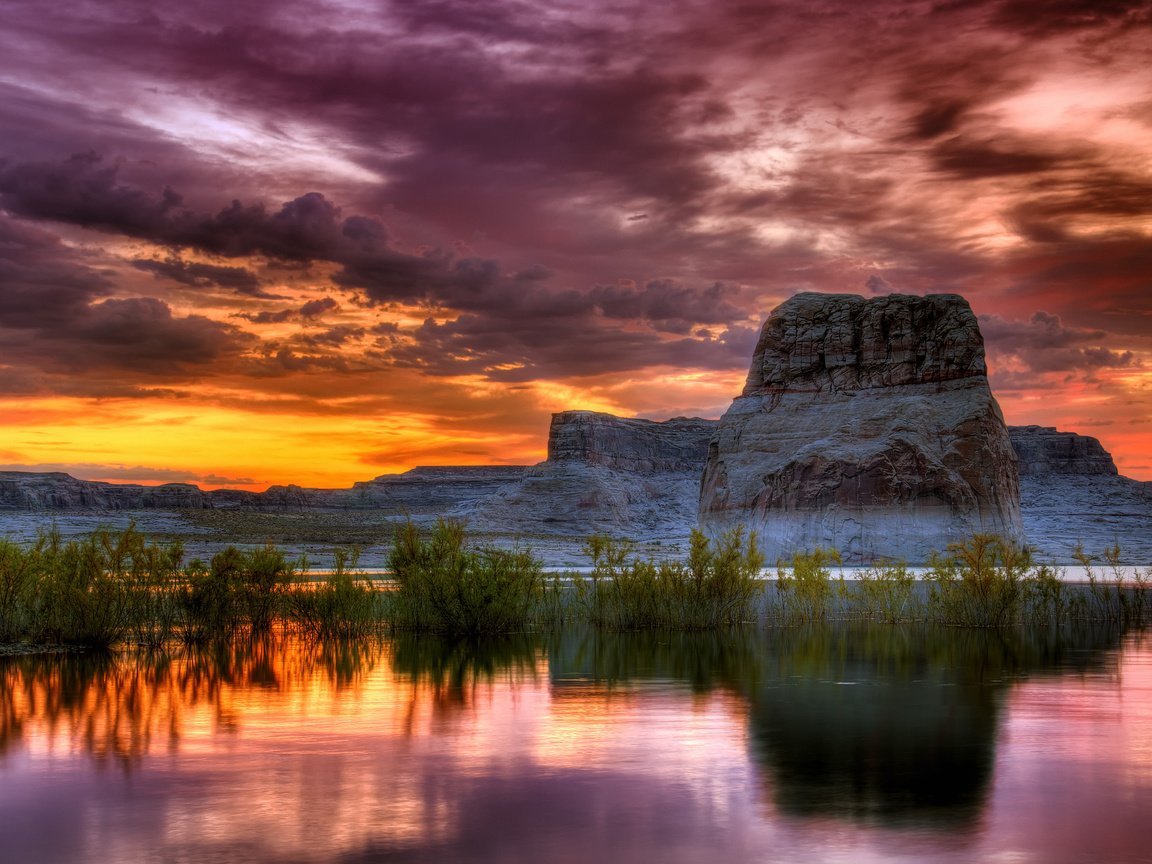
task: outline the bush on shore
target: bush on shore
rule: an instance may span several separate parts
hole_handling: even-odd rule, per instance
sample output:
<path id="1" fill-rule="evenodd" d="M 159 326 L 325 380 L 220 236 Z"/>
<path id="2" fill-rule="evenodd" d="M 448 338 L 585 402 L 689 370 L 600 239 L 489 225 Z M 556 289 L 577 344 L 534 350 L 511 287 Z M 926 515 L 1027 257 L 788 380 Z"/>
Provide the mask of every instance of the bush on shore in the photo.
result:
<path id="1" fill-rule="evenodd" d="M 26 547 L 0 538 L 0 640 L 106 646 L 125 640 L 156 647 L 176 638 L 198 642 L 285 626 L 316 637 L 363 637 L 386 626 L 460 636 L 521 632 L 582 618 L 596 626 L 618 630 L 716 628 L 755 620 L 765 611 L 770 620 L 786 624 L 860 618 L 892 623 L 918 621 L 965 627 L 1000 627 L 1091 620 L 1127 627 L 1147 624 L 1152 572 L 1122 569 L 1117 545 L 1104 551 L 1101 560 L 1075 550 L 1089 580 L 1085 586 L 1066 585 L 1053 567 L 1034 564 L 1028 551 L 991 535 L 977 534 L 933 558 L 924 580 L 917 580 L 902 562 L 881 562 L 861 572 L 855 580 L 833 579 L 831 566 L 841 561 L 835 550 L 815 549 L 777 563 L 776 593 L 764 604 L 763 556 L 754 537 L 738 529 L 712 539 L 695 530 L 683 560 L 657 561 L 637 557 L 630 543 L 596 535 L 587 542 L 592 568 L 588 575 L 544 577 L 542 562 L 527 551 L 469 547 L 463 525 L 444 520 L 425 533 L 409 522 L 396 528 L 389 560 L 395 585 L 383 585 L 355 572 L 356 556 L 338 552 L 334 571 L 317 583 L 273 545 L 243 551 L 230 546 L 205 563 L 197 559 L 185 564 L 180 544 L 159 545 L 130 527 L 66 541 L 53 530 Z"/>
<path id="2" fill-rule="evenodd" d="M 577 604 L 592 624 L 622 630 L 650 628 L 703 629 L 751 621 L 756 617 L 756 601 L 764 586 L 759 576 L 764 559 L 753 536 L 736 527 L 713 541 L 697 529 L 692 532 L 687 562 L 656 561 L 635 558 L 630 544 L 601 536 L 591 537 L 585 549 L 594 563 L 589 577 L 575 579 Z"/>
<path id="3" fill-rule="evenodd" d="M 470 549 L 465 546 L 465 531 L 462 523 L 441 519 L 431 533 L 425 537 L 411 521 L 397 527 L 388 565 L 398 586 L 390 598 L 392 623 L 400 629 L 473 635 L 527 630 L 533 626 L 544 586 L 542 562 L 527 551 L 514 551 L 492 548 Z"/>

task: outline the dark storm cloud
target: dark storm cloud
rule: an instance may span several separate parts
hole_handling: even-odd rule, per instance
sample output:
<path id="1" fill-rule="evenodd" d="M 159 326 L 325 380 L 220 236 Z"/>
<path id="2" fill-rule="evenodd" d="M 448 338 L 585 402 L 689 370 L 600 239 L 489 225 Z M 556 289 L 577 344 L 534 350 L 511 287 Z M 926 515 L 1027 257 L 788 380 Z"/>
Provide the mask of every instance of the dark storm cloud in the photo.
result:
<path id="1" fill-rule="evenodd" d="M 297 320 L 309 322 L 322 318 L 325 313 L 339 309 L 339 303 L 331 297 L 325 297 L 307 301 L 296 309 L 285 309 L 274 311 L 267 310 L 257 313 L 236 313 L 235 317 L 242 318 L 257 324 L 274 324 Z"/>
<path id="2" fill-rule="evenodd" d="M 321 317 L 324 313 L 337 310 L 339 306 L 338 302 L 332 298 L 328 296 L 304 303 L 299 310 L 301 317 L 308 319 L 313 319 Z"/>
<path id="3" fill-rule="evenodd" d="M 186 262 L 177 257 L 170 257 L 164 260 L 150 259 L 135 259 L 130 262 L 135 268 L 151 273 L 158 278 L 166 278 L 185 285 L 201 287 L 214 286 L 234 291 L 239 294 L 267 299 L 279 299 L 277 295 L 271 294 L 263 290 L 259 281 L 253 272 L 243 267 L 214 265 L 197 262 Z"/>
<path id="4" fill-rule="evenodd" d="M 1106 368 L 1128 368 L 1140 365 L 1136 355 L 1130 350 L 1118 351 L 1099 344 L 1109 336 L 1105 331 L 1066 326 L 1058 315 L 1038 311 L 1027 321 L 1006 320 L 996 315 L 980 316 L 980 327 L 990 350 L 995 355 L 1015 357 L 1036 373 L 1089 371 Z"/>
<path id="5" fill-rule="evenodd" d="M 47 366 L 75 369 L 107 367 L 125 370 L 144 377 L 178 377 L 202 371 L 224 358 L 236 354 L 250 342 L 249 338 L 234 327 L 199 316 L 174 316 L 167 303 L 151 298 L 107 299 L 94 304 L 81 315 L 39 335 L 39 344 L 54 351 L 53 359 L 41 361 Z"/>
<path id="6" fill-rule="evenodd" d="M 166 303 L 152 298 L 110 298 L 116 284 L 110 274 L 87 264 L 84 254 L 61 243 L 50 234 L 0 215 L 0 336 L 4 343 L 3 362 L 14 367 L 84 376 L 114 370 L 149 379 L 189 375 L 243 349 L 248 338 L 235 328 L 199 316 L 175 317 Z M 36 373 L 29 373 L 19 390 L 35 389 Z M 113 391 L 136 393 L 135 387 L 112 384 Z"/>
<path id="7" fill-rule="evenodd" d="M 677 338 L 663 338 L 650 331 L 633 331 L 595 327 L 590 315 L 586 327 L 580 327 L 581 320 L 507 317 L 464 315 L 442 324 L 429 320 L 399 342 L 387 341 L 389 355 L 400 364 L 435 375 L 478 374 L 501 382 L 521 382 L 539 379 L 593 376 L 622 370 L 667 366 L 725 370 L 745 366 L 754 346 L 758 329 L 733 325 L 714 337 L 705 332 Z"/>
<path id="8" fill-rule="evenodd" d="M 605 322 L 645 321 L 655 330 L 687 336 L 697 325 L 732 325 L 748 316 L 735 301 L 741 296 L 738 287 L 718 282 L 700 289 L 665 280 L 597 287 L 585 292 L 554 287 L 549 272 L 537 266 L 505 275 L 496 261 L 472 258 L 457 259 L 439 250 L 413 255 L 390 248 L 387 231 L 379 221 L 358 215 L 343 217 L 341 209 L 318 193 L 307 193 L 274 210 L 237 202 L 211 216 L 184 207 L 180 193 L 169 189 L 154 197 L 118 181 L 116 169 L 87 154 L 56 165 L 16 165 L 0 175 L 0 200 L 9 210 L 26 216 L 78 223 L 167 245 L 227 256 L 265 255 L 293 261 L 325 261 L 341 265 L 333 280 L 340 286 L 362 290 L 371 303 L 428 301 L 463 314 L 458 321 L 427 325 L 420 333 L 420 343 L 446 350 L 444 345 L 499 332 L 512 344 L 520 333 L 522 342 L 504 352 L 481 345 L 449 356 L 475 356 L 482 370 L 508 363 L 523 364 L 522 375 L 559 374 L 558 366 L 548 357 L 533 358 L 530 346 L 546 352 L 559 338 L 621 343 L 597 352 L 596 368 L 606 370 L 629 361 L 643 365 L 666 364 L 715 350 L 715 340 L 695 336 L 675 341 L 621 332 Z M 239 267 L 200 268 L 173 257 L 167 261 L 137 260 L 134 265 L 184 282 L 249 272 Z M 253 323 L 279 323 L 297 317 L 306 321 L 338 307 L 337 301 L 327 297 L 304 304 L 299 310 L 242 314 Z M 310 337 L 315 341 L 335 346 L 357 335 L 353 328 Z M 722 345 L 715 357 L 732 362 Z"/>
<path id="9" fill-rule="evenodd" d="M 408 347 L 402 362 L 439 371 L 461 367 L 522 376 L 557 374 L 565 348 L 581 370 L 669 362 L 743 366 L 726 341 L 698 330 L 737 334 L 768 302 L 731 284 L 752 285 L 765 299 L 803 288 L 883 290 L 884 281 L 865 280 L 872 269 L 906 290 L 963 290 L 990 297 L 1009 289 L 1071 318 L 1077 282 L 1106 286 L 1138 307 L 1148 268 L 1134 236 L 1074 240 L 1070 222 L 1086 218 L 1143 218 L 1152 197 L 1145 174 L 1083 144 L 1009 129 L 997 104 L 1033 85 L 1053 62 L 1077 62 L 1146 18 L 1148 3 L 1032 2 L 860 3 L 682 2 L 578 6 L 441 0 L 332 8 L 321 4 L 125 2 L 76 7 L 11 4 L 9 45 L 29 84 L 0 116 L 30 124 L 37 147 L 0 147 L 0 202 L 13 215 L 93 228 L 173 249 L 170 259 L 138 259 L 137 266 L 164 278 L 254 294 L 262 290 L 248 267 L 192 263 L 180 249 L 225 259 L 265 257 L 272 266 L 326 262 L 335 284 L 369 305 L 426 304 L 436 316 L 412 335 L 380 334 Z M 291 141 L 301 127 L 381 182 L 289 179 L 297 192 L 253 195 L 226 156 L 197 154 L 172 144 L 180 135 L 133 124 L 126 109 L 144 101 L 143 84 L 186 98 L 195 96 L 259 130 L 271 159 L 277 141 Z M 990 215 L 1017 230 L 1026 248 L 1002 254 L 979 247 L 951 217 L 960 192 L 975 200 L 994 185 L 1005 211 Z M 329 309 L 242 312 L 253 323 L 309 322 Z M 1041 302 L 1051 285 L 1068 287 L 1057 303 Z M 83 156 L 56 160 L 64 141 Z M 482 251 L 446 253 L 460 239 Z M 385 209 L 400 244 L 374 215 Z M 82 307 L 108 293 L 79 293 Z M 353 338 L 330 328 L 329 345 Z M 108 91 L 125 102 L 99 108 Z M 760 160 L 759 147 L 781 161 Z"/>
<path id="10" fill-rule="evenodd" d="M 0 326 L 12 328 L 51 328 L 58 322 L 73 319 L 83 314 L 91 302 L 112 292 L 114 284 L 109 275 L 84 262 L 79 254 L 64 244 L 54 235 L 11 218 L 0 212 Z"/>
<path id="11" fill-rule="evenodd" d="M 1036 36 L 1059 34 L 1067 32 L 1091 31 L 1116 27 L 1123 28 L 1147 27 L 1152 24 L 1152 5 L 1146 0 L 1007 0 L 994 6 L 993 23 L 998 26 Z"/>
<path id="12" fill-rule="evenodd" d="M 1046 174 L 1059 167 L 1063 160 L 1061 156 L 1043 152 L 1031 151 L 1026 148 L 1018 148 L 995 141 L 968 141 L 960 136 L 937 145 L 931 152 L 932 163 L 936 169 L 961 179 L 971 179 L 1017 175 Z"/>

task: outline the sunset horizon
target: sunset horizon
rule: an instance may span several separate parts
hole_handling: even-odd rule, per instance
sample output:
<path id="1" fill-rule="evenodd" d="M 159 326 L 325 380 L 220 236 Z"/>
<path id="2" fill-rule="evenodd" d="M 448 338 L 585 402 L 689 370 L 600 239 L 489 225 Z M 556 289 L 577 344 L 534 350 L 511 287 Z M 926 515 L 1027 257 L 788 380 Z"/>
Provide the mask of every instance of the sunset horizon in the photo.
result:
<path id="1" fill-rule="evenodd" d="M 1098 438 L 1125 476 L 1152 481 L 1152 257 L 1152 62 L 1148 4 L 1034 3 L 695 3 L 529 7 L 493 2 L 148 3 L 124 0 L 64 9 L 14 2 L 0 41 L 0 470 L 63 471 L 84 480 L 262 490 L 274 484 L 334 488 L 423 465 L 521 465 L 544 459 L 550 414 L 585 409 L 641 418 L 720 417 L 743 386 L 761 323 L 774 307 L 800 291 L 865 295 L 957 293 L 969 300 L 986 342 L 990 384 L 1008 425 L 1043 425 Z"/>

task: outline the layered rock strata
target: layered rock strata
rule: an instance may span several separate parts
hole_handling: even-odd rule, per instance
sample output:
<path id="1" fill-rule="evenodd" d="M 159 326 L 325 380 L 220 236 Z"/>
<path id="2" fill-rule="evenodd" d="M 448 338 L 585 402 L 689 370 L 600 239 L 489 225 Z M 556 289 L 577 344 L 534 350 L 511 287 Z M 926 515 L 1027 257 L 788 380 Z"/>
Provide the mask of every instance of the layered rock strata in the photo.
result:
<path id="1" fill-rule="evenodd" d="M 1059 431 L 1053 427 L 1029 426 L 1008 427 L 1010 440 L 1018 459 L 1020 476 L 1078 475 L 1093 476 L 1115 476 L 1119 473 L 1111 455 L 1096 438 L 1071 432 Z"/>
<path id="2" fill-rule="evenodd" d="M 699 478 L 716 421 L 679 417 L 662 422 L 625 418 L 589 411 L 571 411 L 554 414 L 550 427 L 547 460 L 528 469 L 520 481 L 479 502 L 469 515 L 471 524 L 481 530 L 513 533 L 582 536 L 602 532 L 648 538 L 685 537 L 695 524 Z"/>
<path id="3" fill-rule="evenodd" d="M 770 558 L 817 546 L 835 547 L 852 563 L 884 557 L 918 561 L 975 532 L 992 533 L 1022 539 L 1017 462 L 998 406 L 988 386 L 982 336 L 968 303 L 958 295 L 863 297 L 805 293 L 794 296 L 771 313 L 762 330 L 743 393 L 726 412 L 711 443 L 701 485 L 699 520 L 711 532 L 742 524 L 758 533 Z"/>

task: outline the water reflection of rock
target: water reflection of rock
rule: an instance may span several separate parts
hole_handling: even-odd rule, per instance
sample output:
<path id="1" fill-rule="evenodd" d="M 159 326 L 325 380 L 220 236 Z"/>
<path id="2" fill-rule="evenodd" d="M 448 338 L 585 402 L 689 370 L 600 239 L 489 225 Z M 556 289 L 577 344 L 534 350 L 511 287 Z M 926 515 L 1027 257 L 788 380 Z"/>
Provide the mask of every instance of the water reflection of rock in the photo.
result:
<path id="1" fill-rule="evenodd" d="M 650 679 L 683 680 L 696 691 L 722 689 L 738 693 L 747 701 L 752 750 L 765 772 L 765 785 L 776 809 L 797 816 L 830 816 L 892 825 L 964 826 L 980 814 L 994 763 L 1001 706 L 1008 690 L 1020 679 L 1097 668 L 1114 662 L 1120 634 L 1104 631 L 987 631 L 879 626 L 872 625 L 704 634 L 606 634 L 571 632 L 550 645 L 550 673 L 555 694 L 587 692 L 588 685 L 605 691 Z"/>
<path id="2" fill-rule="evenodd" d="M 215 731 L 237 730 L 243 719 L 233 705 L 237 693 L 256 690 L 297 691 L 316 681 L 335 691 L 356 687 L 362 676 L 373 668 L 381 652 L 380 642 L 299 642 L 267 637 L 233 639 L 204 645 L 186 646 L 167 652 L 56 654 L 36 654 L 0 658 L 0 755 L 24 745 L 34 733 L 54 742 L 66 740 L 98 760 L 113 760 L 128 767 L 148 752 L 179 746 L 189 715 L 207 708 Z"/>

